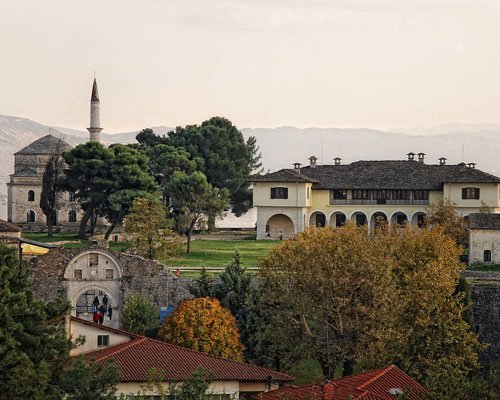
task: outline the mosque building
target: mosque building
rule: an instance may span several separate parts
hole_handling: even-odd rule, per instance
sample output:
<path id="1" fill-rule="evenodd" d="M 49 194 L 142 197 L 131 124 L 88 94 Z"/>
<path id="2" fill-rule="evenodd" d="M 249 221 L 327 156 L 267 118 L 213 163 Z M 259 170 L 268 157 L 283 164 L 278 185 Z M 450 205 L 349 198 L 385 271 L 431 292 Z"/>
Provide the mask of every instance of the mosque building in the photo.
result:
<path id="1" fill-rule="evenodd" d="M 42 191 L 42 180 L 47 163 L 52 156 L 70 150 L 71 146 L 59 137 L 49 134 L 37 140 L 15 153 L 14 173 L 10 175 L 10 180 L 7 184 L 8 196 L 7 206 L 8 210 L 8 221 L 20 226 L 23 230 L 34 231 L 43 230 L 47 225 L 47 219 L 40 206 L 40 198 Z M 58 227 L 62 230 L 71 231 L 77 228 L 82 216 L 81 208 L 73 193 L 64 192 L 59 194 L 58 207 L 53 225 Z M 103 129 L 100 125 L 100 104 L 96 79 L 94 78 L 92 89 L 90 107 L 90 125 L 88 129 L 90 135 L 89 140 L 100 142 L 100 134 Z"/>

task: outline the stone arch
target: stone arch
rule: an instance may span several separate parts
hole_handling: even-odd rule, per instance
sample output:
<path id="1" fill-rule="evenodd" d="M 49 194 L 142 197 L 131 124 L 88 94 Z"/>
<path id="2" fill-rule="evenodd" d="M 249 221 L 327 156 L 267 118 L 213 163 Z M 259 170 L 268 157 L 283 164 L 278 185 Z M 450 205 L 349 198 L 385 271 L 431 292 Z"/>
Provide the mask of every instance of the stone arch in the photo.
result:
<path id="1" fill-rule="evenodd" d="M 293 238 L 295 233 L 295 227 L 293 222 L 291 218 L 286 215 L 282 214 L 275 214 L 268 219 L 266 223 L 266 236 L 270 238 L 276 239 L 281 237 L 286 238 Z"/>
<path id="2" fill-rule="evenodd" d="M 345 213 L 340 211 L 336 211 L 331 214 L 329 219 L 330 221 L 330 226 L 335 227 L 339 227 L 344 226 L 347 221 L 347 217 Z"/>
<path id="3" fill-rule="evenodd" d="M 91 290 L 99 290 L 106 294 L 109 300 L 109 302 L 113 304 L 113 306 L 118 305 L 121 301 L 121 294 L 119 289 L 117 290 L 110 286 L 99 282 L 93 281 L 91 282 L 87 282 L 79 287 L 79 289 L 74 292 L 71 297 L 68 301 L 70 302 L 74 312 L 74 310 L 76 303 L 81 295 Z"/>
<path id="4" fill-rule="evenodd" d="M 378 228 L 388 224 L 388 218 L 386 214 L 382 211 L 377 211 L 373 212 L 370 218 L 370 226 L 373 228 Z"/>
<path id="5" fill-rule="evenodd" d="M 393 213 L 390 219 L 392 227 L 393 226 L 398 227 L 402 227 L 406 226 L 409 222 L 409 219 L 407 214 L 403 212 L 399 211 Z"/>
<path id="6" fill-rule="evenodd" d="M 122 287 L 121 280 L 123 276 L 123 269 L 112 254 L 102 249 L 91 248 L 83 251 L 75 255 L 66 265 L 64 271 L 64 282 L 67 300 L 71 303 L 72 311 L 73 316 L 77 314 L 77 305 L 80 309 L 85 305 L 87 313 L 79 316 L 86 319 L 92 319 L 92 313 L 89 313 L 89 305 L 86 303 L 85 296 L 83 301 L 85 304 L 77 304 L 81 296 L 86 294 L 89 296 L 93 293 L 104 293 L 108 298 L 108 304 L 113 304 L 113 318 L 110 320 L 105 318 L 105 324 L 109 326 L 118 327 L 120 307 L 123 300 L 121 291 Z M 98 299 L 102 302 L 102 296 Z"/>
<path id="7" fill-rule="evenodd" d="M 75 264 L 79 264 L 82 267 L 86 265 L 78 262 L 88 255 L 93 254 L 101 255 L 104 259 L 102 265 L 104 266 L 107 264 L 116 268 L 117 273 L 113 279 L 120 279 L 123 275 L 123 271 L 120 265 L 114 256 L 110 253 L 104 250 L 103 249 L 92 249 L 88 249 L 81 252 L 74 256 L 67 264 L 64 271 L 64 278 L 68 280 L 75 280 L 74 276 L 71 273 Z M 86 266 L 90 267 L 90 259 Z M 98 266 L 99 264 L 99 258 L 98 260 Z"/>
<path id="8" fill-rule="evenodd" d="M 358 226 L 363 226 L 368 224 L 368 219 L 366 214 L 362 211 L 355 211 L 350 215 L 349 219 Z"/>
<path id="9" fill-rule="evenodd" d="M 325 227 L 327 223 L 326 215 L 321 211 L 315 211 L 311 213 L 309 220 L 309 226 L 314 227 Z"/>
<path id="10" fill-rule="evenodd" d="M 412 215 L 411 219 L 411 223 L 412 225 L 417 227 L 422 228 L 425 226 L 425 221 L 426 213 L 424 212 L 416 212 Z"/>
<path id="11" fill-rule="evenodd" d="M 32 223 L 36 222 L 36 213 L 32 210 L 28 210 L 26 216 L 26 220 L 28 223 Z"/>

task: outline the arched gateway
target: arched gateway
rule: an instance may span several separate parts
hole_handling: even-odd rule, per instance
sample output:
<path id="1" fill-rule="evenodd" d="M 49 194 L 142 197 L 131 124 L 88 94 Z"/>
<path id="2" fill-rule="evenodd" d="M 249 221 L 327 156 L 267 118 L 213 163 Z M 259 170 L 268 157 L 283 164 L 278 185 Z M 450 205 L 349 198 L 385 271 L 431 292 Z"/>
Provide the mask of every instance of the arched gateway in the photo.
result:
<path id="1" fill-rule="evenodd" d="M 107 325 L 118 326 L 120 307 L 123 300 L 121 294 L 120 287 L 120 283 L 123 276 L 122 268 L 112 254 L 106 251 L 98 249 L 89 249 L 78 254 L 71 259 L 67 264 L 64 273 L 65 288 L 67 297 L 72 307 L 72 315 L 91 320 L 96 306 L 94 302 L 97 297 L 100 306 L 104 305 L 107 311 L 108 304 L 112 304 L 113 311 L 111 321 L 107 315 L 105 319 Z"/>
<path id="2" fill-rule="evenodd" d="M 178 279 L 171 273 L 166 265 L 153 260 L 146 259 L 136 255 L 122 252 L 112 252 L 102 247 L 93 247 L 84 250 L 78 249 L 52 249 L 47 253 L 29 260 L 33 292 L 36 298 L 45 301 L 49 301 L 60 298 L 70 303 L 72 315 L 91 320 L 93 316 L 95 296 L 101 306 L 107 298 L 107 305 L 112 304 L 113 308 L 112 319 L 105 315 L 104 324 L 115 328 L 119 328 L 120 309 L 129 295 L 135 294 L 150 298 L 157 307 L 174 305 L 183 298 L 183 293 L 179 288 Z"/>

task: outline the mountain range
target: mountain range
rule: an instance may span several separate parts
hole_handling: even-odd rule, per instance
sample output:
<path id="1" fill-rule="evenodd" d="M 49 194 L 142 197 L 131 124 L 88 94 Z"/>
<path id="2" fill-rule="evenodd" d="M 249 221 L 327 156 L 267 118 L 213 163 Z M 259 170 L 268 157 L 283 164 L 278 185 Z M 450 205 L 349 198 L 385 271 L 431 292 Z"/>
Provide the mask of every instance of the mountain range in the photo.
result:
<path id="1" fill-rule="evenodd" d="M 317 155 L 319 163 L 328 164 L 336 157 L 342 158 L 342 163 L 348 163 L 359 160 L 406 159 L 407 152 L 426 153 L 426 163 L 437 163 L 439 157 L 446 157 L 449 163 L 468 162 L 477 162 L 477 168 L 493 174 L 500 175 L 500 124 L 448 124 L 427 128 L 417 127 L 393 129 L 389 131 L 361 128 L 344 129 L 336 128 L 299 128 L 288 126 L 273 128 L 242 128 L 244 137 L 255 136 L 262 153 L 262 161 L 265 171 L 272 171 L 282 168 L 290 168 L 294 162 L 308 163 L 308 156 Z M 13 170 L 14 160 L 13 154 L 35 140 L 49 133 L 62 138 L 73 146 L 88 140 L 88 132 L 60 127 L 51 128 L 26 118 L 0 115 L 0 218 L 6 218 L 6 185 Z M 102 132 L 102 140 L 104 144 L 119 143 L 134 143 L 137 131 L 112 134 Z M 151 127 L 156 133 L 167 134 L 172 128 L 161 126 Z"/>

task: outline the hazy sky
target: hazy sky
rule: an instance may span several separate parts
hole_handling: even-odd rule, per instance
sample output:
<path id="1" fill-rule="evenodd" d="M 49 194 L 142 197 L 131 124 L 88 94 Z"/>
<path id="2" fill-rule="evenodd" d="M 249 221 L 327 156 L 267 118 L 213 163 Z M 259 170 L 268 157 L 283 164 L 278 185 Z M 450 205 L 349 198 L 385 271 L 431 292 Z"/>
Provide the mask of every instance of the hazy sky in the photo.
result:
<path id="1" fill-rule="evenodd" d="M 224 115 L 240 127 L 270 127 L 283 125 L 333 127 L 363 127 L 382 128 L 411 125 L 432 125 L 450 122 L 500 122 L 500 0 L 132 0 L 0 0 L 0 114 L 22 116 L 50 125 L 85 129 L 88 125 L 89 101 L 93 71 L 96 70 L 101 100 L 101 122 L 106 131 L 116 132 L 163 124 L 169 126 L 198 123 L 214 115 Z"/>

